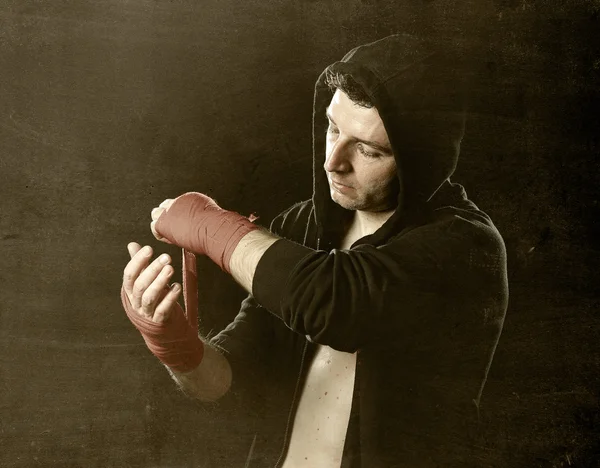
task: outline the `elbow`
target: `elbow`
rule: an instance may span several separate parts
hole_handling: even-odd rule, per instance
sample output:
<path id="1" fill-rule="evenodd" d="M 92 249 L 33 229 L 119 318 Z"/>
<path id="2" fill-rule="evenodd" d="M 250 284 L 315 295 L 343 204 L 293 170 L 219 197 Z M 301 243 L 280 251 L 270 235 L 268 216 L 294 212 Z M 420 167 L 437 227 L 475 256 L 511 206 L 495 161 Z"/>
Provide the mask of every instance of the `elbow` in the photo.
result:
<path id="1" fill-rule="evenodd" d="M 187 373 L 179 373 L 169 369 L 169 371 L 183 393 L 190 398 L 206 403 L 216 402 L 228 393 L 232 383 L 232 369 L 226 357 L 211 348 L 207 347 L 204 350 L 209 350 L 205 357 L 197 368 Z"/>
<path id="2" fill-rule="evenodd" d="M 215 351 L 215 357 L 209 365 L 204 374 L 204 384 L 198 390 L 194 396 L 199 400 L 206 403 L 216 402 L 229 392 L 232 381 L 232 370 L 228 360 L 225 356 Z"/>
<path id="3" fill-rule="evenodd" d="M 367 315 L 360 312 L 356 306 L 347 307 L 340 304 L 332 303 L 313 314 L 308 313 L 300 314 L 292 328 L 300 331 L 311 341 L 318 344 L 328 346 L 338 351 L 353 353 L 361 348 L 369 334 L 369 325 L 366 321 Z"/>
<path id="4" fill-rule="evenodd" d="M 357 351 L 362 347 L 363 341 L 355 332 L 346 330 L 341 327 L 332 327 L 313 331 L 306 334 L 307 339 L 317 344 L 324 345 L 329 347 L 335 350 L 349 353 L 353 353 Z"/>
<path id="5" fill-rule="evenodd" d="M 223 356 L 224 363 L 222 368 L 218 374 L 210 375 L 207 376 L 208 382 L 193 395 L 194 398 L 204 403 L 212 403 L 218 401 L 228 393 L 231 387 L 232 379 L 232 371 L 228 361 Z"/>

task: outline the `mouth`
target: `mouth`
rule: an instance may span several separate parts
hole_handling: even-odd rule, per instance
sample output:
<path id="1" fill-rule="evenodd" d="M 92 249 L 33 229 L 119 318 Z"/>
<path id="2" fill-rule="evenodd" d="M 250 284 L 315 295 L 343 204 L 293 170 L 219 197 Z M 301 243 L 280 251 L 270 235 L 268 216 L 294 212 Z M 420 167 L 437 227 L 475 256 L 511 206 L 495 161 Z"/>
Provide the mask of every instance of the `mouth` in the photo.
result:
<path id="1" fill-rule="evenodd" d="M 332 179 L 330 179 L 330 184 L 333 189 L 339 192 L 343 192 L 344 193 L 349 191 L 353 189 L 353 187 L 349 185 L 343 184 Z"/>

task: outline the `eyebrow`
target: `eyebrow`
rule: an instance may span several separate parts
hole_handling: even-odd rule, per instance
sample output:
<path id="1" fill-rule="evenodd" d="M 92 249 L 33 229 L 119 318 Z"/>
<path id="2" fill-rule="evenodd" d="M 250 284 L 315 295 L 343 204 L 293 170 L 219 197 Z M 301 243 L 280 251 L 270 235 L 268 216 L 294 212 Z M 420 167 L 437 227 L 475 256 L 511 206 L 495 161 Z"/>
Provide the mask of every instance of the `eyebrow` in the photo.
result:
<path id="1" fill-rule="evenodd" d="M 354 140 L 358 141 L 374 148 L 384 153 L 389 155 L 393 155 L 393 151 L 389 146 L 385 145 L 381 145 L 380 143 L 373 141 L 360 139 L 355 137 Z M 328 109 L 327 109 L 325 113 L 328 120 L 332 123 L 337 126 Z"/>

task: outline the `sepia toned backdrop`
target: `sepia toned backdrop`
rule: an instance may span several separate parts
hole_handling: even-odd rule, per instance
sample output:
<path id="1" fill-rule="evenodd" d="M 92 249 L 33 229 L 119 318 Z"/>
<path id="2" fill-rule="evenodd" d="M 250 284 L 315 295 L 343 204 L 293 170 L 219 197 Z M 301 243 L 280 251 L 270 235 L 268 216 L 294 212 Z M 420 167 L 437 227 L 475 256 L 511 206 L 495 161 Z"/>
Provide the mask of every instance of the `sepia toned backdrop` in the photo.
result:
<path id="1" fill-rule="evenodd" d="M 598 296 L 598 204 L 600 112 L 600 3 L 596 0 L 425 0 L 197 1 L 121 0 L 46 2 L 39 0 L 0 0 L 0 466 L 9 468 L 50 467 L 241 467 L 253 439 L 244 426 L 245 415 L 227 415 L 225 423 L 214 410 L 184 398 L 148 350 L 120 307 L 119 292 L 128 241 L 146 242 L 179 258 L 177 249 L 154 242 L 149 229 L 150 210 L 164 199 L 192 190 L 206 192 L 223 206 L 245 214 L 256 213 L 263 225 L 292 203 L 311 196 L 311 120 L 313 83 L 323 68 L 356 45 L 400 31 L 425 36 L 442 45 L 461 46 L 472 67 L 470 114 L 455 181 L 464 184 L 472 199 L 494 219 L 508 246 L 511 297 L 505 327 L 482 401 L 482 439 L 490 455 L 484 466 L 517 467 L 600 467 L 600 360 Z M 233 318 L 244 293 L 213 265 L 199 259 L 202 330 L 216 332 Z"/>

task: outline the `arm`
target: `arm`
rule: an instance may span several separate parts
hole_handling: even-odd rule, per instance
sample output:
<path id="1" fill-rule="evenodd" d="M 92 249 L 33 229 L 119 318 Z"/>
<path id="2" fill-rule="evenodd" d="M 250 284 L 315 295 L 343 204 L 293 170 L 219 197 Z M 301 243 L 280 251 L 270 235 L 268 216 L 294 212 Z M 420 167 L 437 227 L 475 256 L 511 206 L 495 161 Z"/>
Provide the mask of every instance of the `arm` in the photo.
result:
<path id="1" fill-rule="evenodd" d="M 252 293 L 252 286 L 257 266 L 264 254 L 279 238 L 268 232 L 260 230 L 256 230 L 250 232 L 244 236 L 236 247 L 232 254 L 229 267 L 232 276 L 247 292 Z"/>
<path id="2" fill-rule="evenodd" d="M 183 195 L 176 200 L 168 199 L 152 210 L 151 231 L 157 240 L 178 245 L 200 254 L 208 256 L 224 270 L 232 275 L 237 282 L 248 292 L 252 293 L 252 282 L 257 265 L 265 251 L 280 238 L 268 232 L 261 230 L 241 215 L 221 209 L 211 198 L 199 193 L 189 193 Z M 171 211 L 174 201 L 178 202 Z"/>
<path id="3" fill-rule="evenodd" d="M 452 302 L 457 295 L 463 299 L 472 294 L 485 297 L 485 307 L 490 317 L 505 310 L 506 294 L 506 256 L 502 241 L 494 227 L 462 218 L 449 216 L 441 217 L 434 223 L 417 227 L 377 247 L 365 243 L 348 250 L 316 251 L 283 239 L 279 240 L 264 252 L 254 273 L 252 288 L 256 300 L 264 307 L 280 318 L 288 327 L 302 335 L 308 335 L 313 341 L 342 351 L 353 352 L 369 344 L 383 343 L 386 339 L 394 340 L 399 330 L 408 330 L 434 318 L 436 310 L 440 309 L 446 299 Z M 452 321 L 461 311 L 457 310 L 450 315 L 437 317 L 438 320 Z M 462 321 L 477 321 L 483 317 L 461 316 Z M 432 311 L 431 317 L 424 317 L 425 311 Z"/>
<path id="4" fill-rule="evenodd" d="M 385 335 L 407 326 L 406 322 L 420 316 L 423 310 L 434 310 L 441 299 L 441 292 L 470 289 L 474 279 L 482 276 L 481 265 L 492 263 L 492 277 L 485 288 L 492 301 L 502 302 L 504 295 L 502 288 L 505 257 L 502 241 L 494 227 L 473 219 L 456 216 L 452 211 L 438 216 L 435 222 L 414 228 L 378 247 L 365 244 L 348 250 L 319 251 L 260 231 L 246 232 L 234 242 L 230 241 L 237 232 L 238 224 L 244 225 L 248 220 L 236 213 L 220 211 L 219 216 L 226 216 L 226 224 L 196 203 L 193 217 L 179 207 L 186 207 L 179 199 L 192 200 L 187 193 L 176 200 L 170 210 L 160 218 L 164 232 L 159 224 L 157 231 L 170 241 L 185 248 L 210 257 L 251 292 L 259 304 L 283 321 L 287 327 L 302 335 L 310 336 L 313 341 L 342 351 L 353 352 L 367 344 L 380 342 Z M 224 248 L 218 248 L 215 238 L 231 252 L 228 262 L 222 263 Z M 200 201 L 209 198 L 201 194 L 194 194 Z M 214 243 L 208 246 L 207 239 Z"/>
<path id="5" fill-rule="evenodd" d="M 131 258 L 124 271 L 122 298 L 127 314 L 142 334 L 151 351 L 164 363 L 175 380 L 186 394 L 204 401 L 214 401 L 220 398 L 229 390 L 232 378 L 230 365 L 226 357 L 208 342 L 199 340 L 197 336 L 190 336 L 190 331 L 184 328 L 188 325 L 177 300 L 182 288 L 176 283 L 168 289 L 168 282 L 173 273 L 170 256 L 163 254 L 150 263 L 152 249 L 148 246 L 141 248 L 137 243 L 130 243 L 128 248 Z"/>

